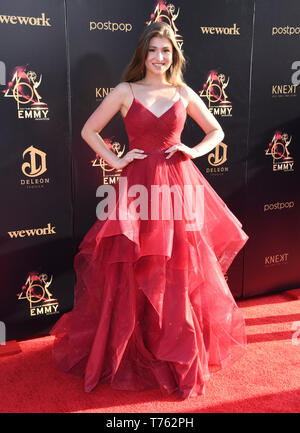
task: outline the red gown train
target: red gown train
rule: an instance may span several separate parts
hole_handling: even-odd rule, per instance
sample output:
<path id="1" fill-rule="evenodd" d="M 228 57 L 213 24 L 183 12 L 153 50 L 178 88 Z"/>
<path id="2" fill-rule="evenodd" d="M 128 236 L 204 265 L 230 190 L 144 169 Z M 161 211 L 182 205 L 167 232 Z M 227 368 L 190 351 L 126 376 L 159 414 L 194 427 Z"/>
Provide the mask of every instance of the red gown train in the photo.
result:
<path id="1" fill-rule="evenodd" d="M 133 391 L 158 388 L 164 393 L 177 392 L 182 399 L 204 394 L 204 386 L 211 372 L 229 365 L 246 351 L 245 323 L 223 275 L 248 239 L 240 223 L 190 159 L 178 151 L 168 160 L 164 151 L 170 146 L 181 141 L 181 135 L 186 119 L 186 110 L 180 94 L 174 104 L 158 118 L 133 96 L 133 101 L 124 121 L 129 140 L 130 149 L 143 149 L 148 156 L 144 159 L 135 159 L 122 170 L 119 185 L 115 186 L 116 202 L 107 219 L 98 219 L 85 236 L 74 259 L 76 278 L 74 306 L 72 311 L 65 314 L 58 320 L 50 332 L 54 336 L 53 357 L 56 366 L 63 371 L 83 377 L 85 392 L 89 392 L 101 383 L 110 383 L 113 388 Z M 151 194 L 153 187 L 165 186 L 171 191 L 185 191 L 182 216 L 177 214 L 178 203 L 173 193 L 155 201 Z M 142 206 L 148 212 L 146 217 L 136 217 Z M 185 214 L 184 210 L 192 203 L 196 212 Z M 143 197 L 139 207 L 135 204 L 138 197 Z M 199 196 L 195 195 L 197 185 Z"/>

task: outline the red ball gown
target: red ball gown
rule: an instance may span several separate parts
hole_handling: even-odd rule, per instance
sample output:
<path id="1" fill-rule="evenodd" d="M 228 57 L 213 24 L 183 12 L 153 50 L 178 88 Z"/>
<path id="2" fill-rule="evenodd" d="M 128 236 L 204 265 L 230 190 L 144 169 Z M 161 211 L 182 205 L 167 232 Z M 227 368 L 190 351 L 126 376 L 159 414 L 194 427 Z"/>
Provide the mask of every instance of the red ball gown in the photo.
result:
<path id="1" fill-rule="evenodd" d="M 143 159 L 135 159 L 121 171 L 122 189 L 115 186 L 116 199 L 115 206 L 107 219 L 98 219 L 83 238 L 74 261 L 76 276 L 75 294 L 73 310 L 63 315 L 49 333 L 54 336 L 53 359 L 59 369 L 84 378 L 84 391 L 89 392 L 102 383 L 110 383 L 113 388 L 135 391 L 158 388 L 165 394 L 177 392 L 182 399 L 204 394 L 205 383 L 212 372 L 229 365 L 246 352 L 245 322 L 225 280 L 224 275 L 235 257 L 249 238 L 240 223 L 190 159 L 179 151 L 167 160 L 165 150 L 171 145 L 181 142 L 181 135 L 186 119 L 186 110 L 179 90 L 176 100 L 159 118 L 133 96 L 133 101 L 124 119 L 130 149 L 143 149 L 148 156 Z M 178 215 L 175 205 L 175 194 L 154 203 L 152 188 L 163 186 L 186 192 L 183 207 L 188 207 L 194 201 L 196 185 L 199 191 L 197 212 Z M 143 217 L 138 217 L 137 194 L 138 189 L 143 197 Z M 151 207 L 155 208 L 154 215 L 150 214 Z M 145 204 L 149 212 L 145 218 Z M 124 218 L 124 208 L 128 211 Z"/>

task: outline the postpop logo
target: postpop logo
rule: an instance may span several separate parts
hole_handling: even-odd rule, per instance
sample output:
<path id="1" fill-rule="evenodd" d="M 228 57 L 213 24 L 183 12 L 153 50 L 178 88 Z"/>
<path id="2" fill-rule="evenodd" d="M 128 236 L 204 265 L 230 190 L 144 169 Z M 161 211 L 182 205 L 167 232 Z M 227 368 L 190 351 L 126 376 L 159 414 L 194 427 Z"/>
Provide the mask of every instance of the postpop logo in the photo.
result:
<path id="1" fill-rule="evenodd" d="M 300 33 L 300 27 L 287 26 L 283 27 L 279 27 L 273 26 L 272 29 L 272 36 L 277 35 L 288 35 L 290 36 L 295 35 L 299 35 Z"/>
<path id="2" fill-rule="evenodd" d="M 117 31 L 128 32 L 132 30 L 132 25 L 129 23 L 117 23 L 109 21 L 105 22 L 100 22 L 90 21 L 90 28 L 89 26 L 90 31 L 99 30 L 110 31 L 114 32 Z"/>
<path id="3" fill-rule="evenodd" d="M 268 211 L 277 210 L 281 210 L 294 207 L 295 203 L 294 201 L 291 201 L 287 202 L 280 202 L 264 204 L 264 212 Z"/>

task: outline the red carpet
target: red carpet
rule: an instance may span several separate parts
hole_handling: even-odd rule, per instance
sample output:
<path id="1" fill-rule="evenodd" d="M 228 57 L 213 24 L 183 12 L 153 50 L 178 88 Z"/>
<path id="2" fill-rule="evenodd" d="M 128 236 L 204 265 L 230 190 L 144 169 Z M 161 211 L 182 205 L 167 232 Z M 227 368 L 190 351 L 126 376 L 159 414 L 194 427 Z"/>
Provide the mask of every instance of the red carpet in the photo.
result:
<path id="1" fill-rule="evenodd" d="M 246 355 L 232 366 L 213 374 L 206 386 L 206 395 L 184 401 L 174 396 L 162 397 L 158 390 L 139 393 L 113 390 L 109 385 L 100 385 L 90 394 L 83 393 L 82 379 L 61 373 L 53 365 L 51 359 L 51 344 L 54 337 L 47 337 L 20 342 L 21 352 L 14 355 L 0 357 L 0 413 L 63 413 L 86 412 L 121 413 L 182 413 L 186 412 L 275 413 L 299 412 L 300 406 L 300 299 L 283 293 L 240 301 L 238 305 L 242 310 L 247 323 L 248 350 Z"/>

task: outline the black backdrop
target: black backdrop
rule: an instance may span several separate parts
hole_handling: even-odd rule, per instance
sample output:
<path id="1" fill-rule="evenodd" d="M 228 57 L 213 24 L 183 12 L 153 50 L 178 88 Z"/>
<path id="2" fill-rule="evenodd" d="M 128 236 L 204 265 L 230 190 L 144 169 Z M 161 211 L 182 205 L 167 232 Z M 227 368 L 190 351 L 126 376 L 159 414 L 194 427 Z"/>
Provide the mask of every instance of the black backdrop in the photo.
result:
<path id="1" fill-rule="evenodd" d="M 297 197 L 299 181 L 297 170 L 297 145 L 300 132 L 298 107 L 300 12 L 297 0 L 290 0 L 288 9 L 283 0 L 218 0 L 159 2 L 148 0 L 113 1 L 85 0 L 2 0 L 0 13 L 0 76 L 1 142 L 0 179 L 4 198 L 0 216 L 1 228 L 0 320 L 6 325 L 8 339 L 31 337 L 46 333 L 61 314 L 72 309 L 74 278 L 72 267 L 74 254 L 83 236 L 96 220 L 96 189 L 102 183 L 116 183 L 119 173 L 105 165 L 82 140 L 80 132 L 85 121 L 106 95 L 120 80 L 121 73 L 133 54 L 137 39 L 147 22 L 154 20 L 165 20 L 173 26 L 179 44 L 187 60 L 186 81 L 201 97 L 226 131 L 224 141 L 213 151 L 194 162 L 242 223 L 250 238 L 225 275 L 235 299 L 297 287 L 300 277 L 297 255 L 299 236 Z M 101 136 L 120 153 L 127 150 L 128 140 L 120 113 L 102 131 Z M 184 143 L 193 146 L 203 138 L 203 131 L 189 117 L 181 138 Z"/>

